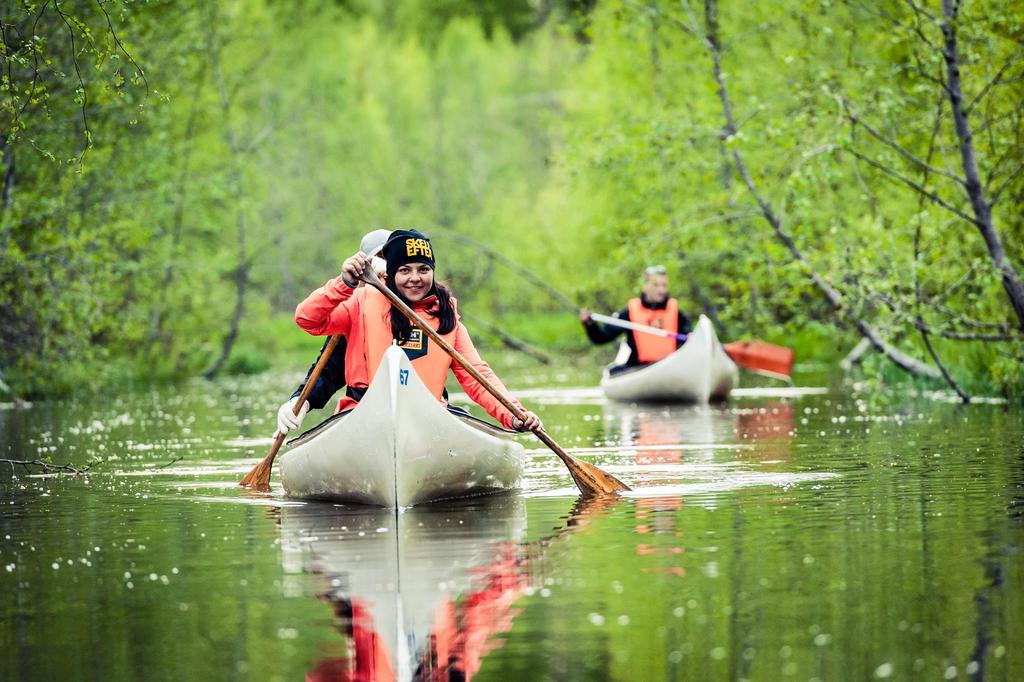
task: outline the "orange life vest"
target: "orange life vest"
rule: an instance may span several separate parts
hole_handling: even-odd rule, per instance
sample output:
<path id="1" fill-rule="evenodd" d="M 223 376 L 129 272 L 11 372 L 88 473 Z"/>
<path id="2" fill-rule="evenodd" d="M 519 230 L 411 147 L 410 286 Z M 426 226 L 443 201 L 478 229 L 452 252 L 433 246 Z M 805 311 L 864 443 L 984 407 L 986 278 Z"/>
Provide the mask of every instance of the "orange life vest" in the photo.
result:
<path id="1" fill-rule="evenodd" d="M 345 369 L 349 389 L 337 406 L 336 412 L 343 412 L 355 407 L 361 394 L 370 384 L 388 347 L 393 343 L 389 301 L 375 289 L 365 287 L 354 291 L 340 283 L 340 277 L 309 295 L 296 309 L 296 322 L 309 333 L 319 335 L 343 334 L 348 340 L 345 358 Z M 403 345 L 417 374 L 431 393 L 442 403 L 448 371 L 452 371 L 467 395 L 506 428 L 511 428 L 514 421 L 512 413 L 465 369 L 454 364 L 446 352 L 427 338 L 421 340 L 418 334 Z M 523 409 L 477 352 L 465 327 L 459 321 L 452 331 L 441 336 L 451 345 L 494 387 L 519 408 Z M 441 322 L 429 314 L 436 304 L 436 300 L 426 299 L 410 306 L 436 330 Z M 457 303 L 453 296 L 451 302 L 458 320 Z"/>
<path id="2" fill-rule="evenodd" d="M 392 344 L 394 340 L 390 322 L 391 303 L 385 296 L 375 289 L 369 289 L 366 294 L 360 310 L 364 320 L 366 365 L 369 383 L 373 379 L 385 352 Z M 401 345 L 410 357 L 413 368 L 428 390 L 441 402 L 448 372 L 452 362 L 451 357 L 418 328 L 413 326 L 413 337 Z M 424 311 L 420 315 L 436 331 L 441 321 L 431 316 Z M 441 337 L 455 346 L 455 329 Z M 417 356 L 417 351 L 421 351 L 426 345 L 426 353 Z"/>
<path id="3" fill-rule="evenodd" d="M 669 298 L 664 309 L 656 310 L 645 307 L 639 296 L 628 301 L 629 318 L 631 322 L 662 329 L 674 335 L 678 333 L 678 303 L 676 299 Z M 673 353 L 677 347 L 677 339 L 673 336 L 662 336 L 634 330 L 632 333 L 637 350 L 638 361 L 642 363 L 648 363 L 657 361 Z"/>

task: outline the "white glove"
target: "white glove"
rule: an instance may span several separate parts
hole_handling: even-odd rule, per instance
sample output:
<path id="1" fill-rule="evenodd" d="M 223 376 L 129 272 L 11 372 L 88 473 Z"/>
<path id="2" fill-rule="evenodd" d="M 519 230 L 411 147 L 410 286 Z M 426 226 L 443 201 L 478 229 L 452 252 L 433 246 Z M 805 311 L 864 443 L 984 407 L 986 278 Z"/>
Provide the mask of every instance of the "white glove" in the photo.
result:
<path id="1" fill-rule="evenodd" d="M 278 432 L 285 435 L 292 429 L 298 429 L 308 411 L 310 406 L 308 401 L 304 401 L 298 415 L 294 414 L 293 410 L 298 398 L 294 397 L 280 407 L 277 418 L 277 424 Z"/>

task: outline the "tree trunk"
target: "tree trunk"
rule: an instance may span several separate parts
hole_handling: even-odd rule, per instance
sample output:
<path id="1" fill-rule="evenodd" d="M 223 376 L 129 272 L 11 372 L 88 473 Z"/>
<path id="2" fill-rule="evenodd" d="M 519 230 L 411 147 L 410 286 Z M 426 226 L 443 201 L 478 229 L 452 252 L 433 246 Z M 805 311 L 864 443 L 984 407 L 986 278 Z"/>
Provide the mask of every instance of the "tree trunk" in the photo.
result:
<path id="1" fill-rule="evenodd" d="M 964 404 L 970 403 L 970 397 L 962 388 L 945 366 L 933 345 L 921 312 L 921 305 L 924 297 L 920 279 L 918 266 L 920 262 L 923 204 L 925 197 L 918 194 L 918 210 L 913 245 L 914 266 L 915 316 L 915 324 L 928 351 L 947 383 L 958 395 Z M 922 184 L 927 184 L 935 147 L 935 141 L 941 128 L 941 105 L 936 115 L 923 172 Z"/>
<path id="2" fill-rule="evenodd" d="M 1002 240 L 993 223 L 990 205 L 985 196 L 984 189 L 980 179 L 971 131 L 964 106 L 959 64 L 956 23 L 959 6 L 958 0 L 942 0 L 944 48 L 943 53 L 947 68 L 947 91 L 949 95 L 955 128 L 958 139 L 967 192 L 975 218 L 975 223 L 984 239 L 992 261 L 1001 274 L 1003 284 L 1018 319 L 1020 326 L 1024 330 L 1024 287 L 1006 253 Z"/>
<path id="3" fill-rule="evenodd" d="M 849 371 L 855 364 L 859 364 L 865 355 L 872 347 L 871 342 L 867 339 L 862 337 L 854 347 L 839 363 L 841 368 L 845 371 Z"/>
<path id="4" fill-rule="evenodd" d="M 208 379 L 214 378 L 222 369 L 228 358 L 239 333 L 240 323 L 244 313 L 244 303 L 249 271 L 248 264 L 243 263 L 236 270 L 234 278 L 237 292 L 235 305 L 228 333 L 225 337 L 222 345 L 221 354 L 212 366 L 204 372 L 203 376 Z"/>
<path id="5" fill-rule="evenodd" d="M 15 167 L 14 150 L 9 141 L 5 140 L 2 147 L 3 157 L 4 175 L 2 193 L 2 207 L 5 212 L 9 207 L 11 202 L 15 175 Z"/>
<path id="6" fill-rule="evenodd" d="M 778 239 L 803 268 L 811 280 L 822 293 L 837 313 L 843 313 L 843 296 L 823 278 L 804 257 L 784 228 L 767 199 L 761 194 L 749 171 L 737 146 L 733 146 L 732 151 L 734 163 L 743 181 L 755 199 L 766 221 L 770 224 Z M 721 48 L 718 35 L 717 10 L 717 0 L 705 0 L 706 43 L 712 55 L 714 76 L 726 123 L 723 132 L 727 139 L 736 133 L 734 117 L 721 69 Z M 914 375 L 939 379 L 940 375 L 936 369 L 917 360 L 885 342 L 865 320 L 857 318 L 851 320 L 864 338 L 902 369 Z"/>
<path id="7" fill-rule="evenodd" d="M 659 164 L 663 210 L 675 234 L 681 230 L 680 221 L 669 179 L 672 175 L 666 156 L 666 144 L 659 138 L 656 142 Z M 652 88 L 657 106 L 660 114 L 664 102 L 661 85 L 661 76 L 662 72 L 659 45 L 659 15 L 655 13 L 649 18 L 650 30 L 649 52 L 652 71 Z M 720 337 L 727 338 L 728 334 L 718 314 L 717 309 L 695 278 L 690 283 L 690 296 L 711 319 Z M 728 176 L 730 172 L 727 158 L 723 166 L 723 182 L 728 189 Z M 679 259 L 685 266 L 687 259 L 687 252 L 680 250 Z M 731 222 L 731 218 L 724 218 L 727 224 Z"/>
<path id="8" fill-rule="evenodd" d="M 242 203 L 243 192 L 240 165 L 241 148 L 230 118 L 231 103 L 222 72 L 219 56 L 219 46 L 215 46 L 211 37 L 211 55 L 217 82 L 220 104 L 225 122 L 224 135 L 232 156 L 230 173 L 231 183 L 231 192 L 236 204 L 236 221 L 239 265 L 235 271 L 236 299 L 229 330 L 224 339 L 220 355 L 211 367 L 203 373 L 204 378 L 211 379 L 218 374 L 227 360 L 238 335 L 241 320 L 244 313 L 244 305 L 250 267 L 247 251 L 247 231 L 245 209 Z"/>
<path id="9" fill-rule="evenodd" d="M 184 146 L 181 156 L 181 162 L 175 198 L 176 202 L 170 228 L 170 252 L 164 266 L 164 273 L 156 304 L 152 313 L 149 336 L 150 343 L 157 343 L 162 335 L 168 297 L 174 281 L 176 261 L 180 245 L 185 210 L 187 202 L 190 159 L 194 147 L 193 140 L 200 110 L 200 99 L 206 75 L 206 64 L 204 60 L 199 68 L 189 115 L 184 134 Z M 170 353 L 172 338 L 163 339 L 163 353 Z"/>
<path id="10" fill-rule="evenodd" d="M 11 223 L 8 219 L 7 214 L 11 204 L 14 184 L 15 171 L 14 148 L 6 138 L 2 148 L 4 173 L 2 189 L 2 209 L 0 209 L 0 220 L 4 223 L 0 245 L 0 255 L 6 252 L 11 229 Z"/>

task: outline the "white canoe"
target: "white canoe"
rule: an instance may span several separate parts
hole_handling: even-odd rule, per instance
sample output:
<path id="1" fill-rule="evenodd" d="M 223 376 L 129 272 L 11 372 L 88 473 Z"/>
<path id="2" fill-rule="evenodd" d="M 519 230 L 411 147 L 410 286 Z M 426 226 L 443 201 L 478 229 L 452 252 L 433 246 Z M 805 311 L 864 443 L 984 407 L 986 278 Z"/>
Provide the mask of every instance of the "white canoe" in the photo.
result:
<path id="1" fill-rule="evenodd" d="M 655 363 L 612 374 L 606 369 L 600 385 L 609 398 L 622 401 L 685 402 L 705 404 L 712 400 L 724 400 L 737 382 L 738 368 L 722 348 L 710 320 L 702 314 L 695 327 L 681 347 L 670 355 Z"/>
<path id="2" fill-rule="evenodd" d="M 386 351 L 374 379 L 357 407 L 327 420 L 292 441 L 280 461 L 280 476 L 286 492 L 291 497 L 323 499 L 402 508 L 436 500 L 491 493 L 516 488 L 522 477 L 524 448 L 508 431 L 471 416 L 453 414 L 427 390 L 402 350 L 394 345 Z"/>

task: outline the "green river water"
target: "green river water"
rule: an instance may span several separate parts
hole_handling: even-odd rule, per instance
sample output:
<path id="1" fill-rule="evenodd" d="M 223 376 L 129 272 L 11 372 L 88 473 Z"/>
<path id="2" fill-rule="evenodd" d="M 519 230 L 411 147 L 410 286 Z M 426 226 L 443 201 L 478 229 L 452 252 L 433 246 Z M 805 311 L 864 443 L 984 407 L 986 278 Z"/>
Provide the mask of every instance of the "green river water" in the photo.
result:
<path id="1" fill-rule="evenodd" d="M 246 493 L 236 482 L 266 452 L 277 406 L 294 384 L 294 373 L 263 376 L 0 409 L 0 457 L 96 464 L 89 476 L 40 476 L 0 466 L 0 680 L 455 680 L 721 680 L 1024 679 L 1024 414 L 1000 405 L 959 406 L 910 396 L 883 410 L 838 390 L 745 389 L 722 407 L 629 406 L 607 403 L 591 388 L 542 389 L 544 378 L 505 377 L 564 447 L 627 480 L 637 491 L 617 501 L 580 502 L 561 463 L 526 436 L 528 463 L 522 490 L 512 495 L 428 506 L 402 513 L 285 499 L 278 483 L 270 494 Z"/>

